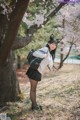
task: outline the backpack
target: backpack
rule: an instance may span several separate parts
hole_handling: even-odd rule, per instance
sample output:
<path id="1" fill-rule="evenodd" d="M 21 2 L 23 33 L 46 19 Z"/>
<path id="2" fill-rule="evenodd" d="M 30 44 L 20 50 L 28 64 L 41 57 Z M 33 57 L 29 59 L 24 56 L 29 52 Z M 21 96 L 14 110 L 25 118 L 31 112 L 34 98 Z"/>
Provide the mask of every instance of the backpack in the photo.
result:
<path id="1" fill-rule="evenodd" d="M 36 69 L 38 69 L 39 66 L 41 61 L 44 59 L 42 58 L 40 58 L 33 56 L 33 53 L 36 51 L 33 49 L 28 53 L 27 58 L 28 62 L 31 68 Z"/>

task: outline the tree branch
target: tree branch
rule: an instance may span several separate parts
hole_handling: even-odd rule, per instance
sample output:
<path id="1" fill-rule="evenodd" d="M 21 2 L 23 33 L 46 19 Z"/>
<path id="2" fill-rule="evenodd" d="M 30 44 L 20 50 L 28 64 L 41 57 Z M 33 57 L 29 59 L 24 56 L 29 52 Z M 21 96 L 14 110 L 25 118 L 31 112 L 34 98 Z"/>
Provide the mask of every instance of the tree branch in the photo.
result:
<path id="1" fill-rule="evenodd" d="M 64 62 L 68 57 L 71 51 L 72 47 L 74 43 L 73 42 L 69 43 L 71 44 L 68 52 L 65 58 L 63 58 L 63 53 L 62 54 L 61 52 L 60 59 L 60 63 L 58 69 L 62 68 Z M 63 52 L 63 48 L 62 47 L 62 52 Z"/>
<path id="2" fill-rule="evenodd" d="M 51 11 L 51 12 L 47 17 L 46 15 L 46 19 L 43 23 L 44 26 L 51 18 L 55 16 L 58 11 L 65 5 L 64 3 L 60 3 L 55 9 L 56 10 Z M 28 34 L 34 34 L 34 32 L 36 32 L 38 28 L 39 30 L 42 26 L 41 24 L 39 27 L 35 24 L 36 25 L 32 25 L 28 31 Z"/>
<path id="3" fill-rule="evenodd" d="M 31 41 L 32 40 L 30 36 L 25 36 L 27 37 L 21 38 L 17 37 L 13 45 L 12 50 L 14 50 L 22 48 L 29 44 Z"/>
<path id="4" fill-rule="evenodd" d="M 24 38 L 21 40 L 22 39 L 18 40 L 18 42 L 15 41 L 13 47 L 13 49 L 17 49 L 21 47 L 21 48 L 25 46 L 29 43 L 31 42 L 31 37 L 36 31 L 42 27 L 42 25 L 39 26 L 39 28 L 36 24 L 34 25 L 33 25 L 29 28 L 28 33 L 28 35 Z M 54 9 L 56 10 L 51 11 L 49 15 L 47 17 L 46 21 L 44 21 L 43 25 L 45 25 L 50 19 L 51 18 L 55 16 L 56 14 L 65 4 L 61 3 Z M 55 29 L 57 27 L 63 27 L 59 25 L 54 25 Z M 28 36 L 30 33 L 31 36 L 30 37 Z M 20 45 L 21 42 L 22 45 Z M 22 41 L 23 39 L 23 43 Z"/>
<path id="5" fill-rule="evenodd" d="M 66 56 L 62 61 L 63 62 L 66 60 L 70 53 L 73 45 L 73 44 L 72 42 L 68 52 Z"/>

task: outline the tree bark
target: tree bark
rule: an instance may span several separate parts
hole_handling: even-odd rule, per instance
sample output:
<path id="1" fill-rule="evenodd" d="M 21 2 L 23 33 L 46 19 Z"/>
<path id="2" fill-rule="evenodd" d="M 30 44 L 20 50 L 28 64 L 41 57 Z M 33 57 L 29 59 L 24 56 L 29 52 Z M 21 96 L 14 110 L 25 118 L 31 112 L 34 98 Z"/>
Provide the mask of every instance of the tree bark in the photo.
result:
<path id="1" fill-rule="evenodd" d="M 7 34 L 3 45 L 1 46 L 0 51 L 0 62 L 1 64 L 5 63 L 6 60 L 11 50 L 13 44 L 15 40 L 18 30 L 20 24 L 23 16 L 25 12 L 29 2 L 29 0 L 25 1 L 27 0 L 19 0 L 16 4 L 15 8 L 12 13 L 10 19 L 9 23 L 8 28 Z"/>
<path id="2" fill-rule="evenodd" d="M 18 30 L 20 23 L 25 12 L 28 4 L 29 2 L 29 0 L 18 0 L 18 2 L 16 4 L 15 8 L 12 13 L 10 19 L 8 26 L 8 27 L 5 39 L 1 45 L 0 48 L 0 104 L 5 102 L 14 101 L 15 101 L 20 93 L 19 83 L 13 66 L 12 54 L 10 54 L 12 47 L 13 44 L 15 40 Z"/>
<path id="3" fill-rule="evenodd" d="M 60 63 L 58 69 L 62 68 L 64 62 L 68 57 L 71 51 L 73 45 L 73 41 L 70 46 L 69 50 L 66 56 L 63 58 L 63 53 L 61 53 L 60 59 Z M 63 51 L 62 50 L 62 52 L 63 52 Z"/>
<path id="4" fill-rule="evenodd" d="M 32 36 L 27 36 L 23 38 L 21 38 L 17 37 L 12 47 L 12 51 L 13 50 L 19 49 L 24 47 L 30 43 L 32 39 L 31 40 Z"/>
<path id="5" fill-rule="evenodd" d="M 61 53 L 60 56 L 60 61 L 59 68 L 57 69 L 60 69 L 63 65 L 63 61 L 62 63 L 63 59 L 63 53 Z M 63 48 L 61 48 L 61 52 L 63 52 Z"/>
<path id="6" fill-rule="evenodd" d="M 5 102 L 14 101 L 16 100 L 18 96 L 21 92 L 20 92 L 18 80 L 16 75 L 15 72 L 13 65 L 13 60 L 11 54 L 8 60 L 5 64 L 4 66 L 0 66 L 0 104 Z"/>

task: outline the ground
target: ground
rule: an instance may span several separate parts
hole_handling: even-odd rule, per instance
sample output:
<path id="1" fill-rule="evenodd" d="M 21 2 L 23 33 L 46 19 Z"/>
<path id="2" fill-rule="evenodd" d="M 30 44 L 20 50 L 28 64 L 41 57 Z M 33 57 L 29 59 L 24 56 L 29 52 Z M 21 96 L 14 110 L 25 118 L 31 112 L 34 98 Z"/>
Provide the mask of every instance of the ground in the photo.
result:
<path id="1" fill-rule="evenodd" d="M 31 104 L 29 97 L 30 86 L 29 81 L 29 80 L 25 74 L 27 67 L 26 65 L 23 69 L 20 70 L 17 70 L 17 74 L 20 82 L 20 87 L 22 91 L 22 97 L 25 97 L 20 101 L 15 103 L 11 103 L 10 107 L 6 110 L 4 112 L 8 113 L 8 114 L 12 119 L 13 120 L 80 120 L 80 65 L 66 64 L 65 64 L 62 69 L 58 70 L 60 71 L 55 71 L 47 73 L 42 77 L 42 80 L 43 81 L 39 82 L 37 89 L 37 102 L 42 105 L 43 109 L 42 111 L 32 111 L 30 110 Z"/>

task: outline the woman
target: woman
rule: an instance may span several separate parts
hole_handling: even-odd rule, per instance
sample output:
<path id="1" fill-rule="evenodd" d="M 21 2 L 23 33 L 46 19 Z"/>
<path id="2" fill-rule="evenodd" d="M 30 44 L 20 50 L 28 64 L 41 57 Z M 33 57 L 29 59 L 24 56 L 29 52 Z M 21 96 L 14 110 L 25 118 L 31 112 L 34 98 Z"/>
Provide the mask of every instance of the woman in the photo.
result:
<path id="1" fill-rule="evenodd" d="M 46 71 L 46 67 L 48 67 L 50 71 L 53 67 L 53 61 L 55 57 L 55 53 L 57 46 L 57 41 L 53 39 L 55 38 L 51 37 L 50 38 L 50 39 L 45 47 L 42 48 L 38 50 L 33 53 L 33 56 L 41 58 L 43 58 L 43 59 L 40 64 L 37 70 L 33 69 L 30 67 L 29 68 L 27 72 L 28 73 L 26 73 L 30 80 L 30 86 L 31 84 L 30 93 L 30 97 L 32 104 L 32 105 L 31 109 L 34 110 L 42 110 L 42 107 L 39 105 L 37 105 L 36 98 L 36 90 L 38 82 L 41 81 L 41 77 L 43 73 L 44 74 L 45 69 Z"/>

